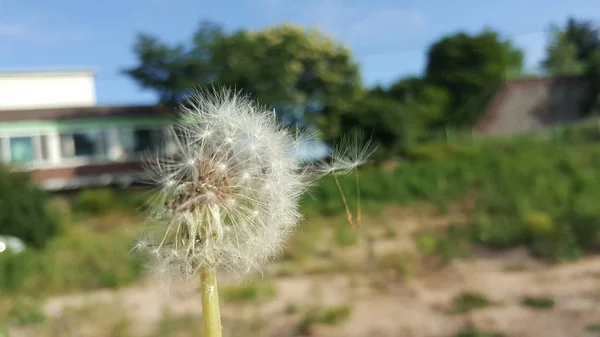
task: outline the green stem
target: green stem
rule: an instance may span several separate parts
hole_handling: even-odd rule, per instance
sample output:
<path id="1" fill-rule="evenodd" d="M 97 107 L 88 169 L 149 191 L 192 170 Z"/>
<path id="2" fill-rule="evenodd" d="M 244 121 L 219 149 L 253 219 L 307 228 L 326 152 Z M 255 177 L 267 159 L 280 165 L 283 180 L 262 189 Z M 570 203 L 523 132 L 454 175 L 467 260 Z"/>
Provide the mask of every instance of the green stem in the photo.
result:
<path id="1" fill-rule="evenodd" d="M 204 337 L 222 337 L 222 331 L 220 313 L 219 301 L 216 270 L 213 268 L 203 268 L 201 271 L 201 284 L 202 306 Z"/>

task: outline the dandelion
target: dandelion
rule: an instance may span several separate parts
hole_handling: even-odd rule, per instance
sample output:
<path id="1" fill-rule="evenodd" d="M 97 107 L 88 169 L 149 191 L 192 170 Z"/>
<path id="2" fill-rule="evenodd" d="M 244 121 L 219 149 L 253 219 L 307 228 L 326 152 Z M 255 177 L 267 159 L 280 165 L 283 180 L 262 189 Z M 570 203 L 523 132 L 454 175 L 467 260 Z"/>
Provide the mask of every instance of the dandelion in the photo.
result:
<path id="1" fill-rule="evenodd" d="M 173 127 L 175 149 L 148 162 L 147 172 L 151 181 L 158 189 L 149 214 L 152 223 L 158 224 L 157 240 L 141 239 L 134 249 L 146 248 L 155 258 L 155 273 L 168 277 L 178 276 L 195 277 L 200 274 L 205 336 L 221 336 L 216 274 L 232 272 L 239 275 L 258 269 L 278 252 L 302 217 L 298 210 L 300 198 L 312 184 L 327 174 L 350 171 L 362 163 L 370 151 L 337 151 L 332 163 L 304 164 L 298 155 L 299 145 L 312 142 L 316 135 L 287 128 L 279 124 L 273 112 L 260 106 L 248 97 L 226 89 L 198 92 L 183 105 L 181 122 Z"/>

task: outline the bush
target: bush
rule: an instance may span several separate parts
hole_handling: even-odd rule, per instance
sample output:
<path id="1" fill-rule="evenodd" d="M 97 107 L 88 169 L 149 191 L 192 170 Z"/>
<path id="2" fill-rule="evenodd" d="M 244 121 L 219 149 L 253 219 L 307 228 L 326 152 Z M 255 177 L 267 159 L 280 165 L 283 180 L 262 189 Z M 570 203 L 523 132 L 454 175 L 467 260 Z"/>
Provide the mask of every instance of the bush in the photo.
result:
<path id="1" fill-rule="evenodd" d="M 0 254 L 0 298 L 3 292 L 11 294 L 45 295 L 49 294 L 105 288 L 114 288 L 140 278 L 142 274 L 144 261 L 141 256 L 133 255 L 130 251 L 132 237 L 119 232 L 105 233 L 90 232 L 83 229 L 77 229 L 54 240 L 42 251 L 31 249 L 19 254 L 4 253 Z"/>
<path id="2" fill-rule="evenodd" d="M 95 216 L 101 215 L 115 207 L 115 195 L 111 188 L 94 188 L 92 189 L 85 189 L 78 193 L 72 205 L 74 211 L 84 213 Z"/>
<path id="3" fill-rule="evenodd" d="M 29 175 L 25 173 L 10 172 L 8 169 L 0 167 L 0 212 L 0 235 L 10 235 L 19 238 L 29 245 L 39 248 L 43 247 L 54 237 L 60 233 L 60 223 L 58 213 L 49 206 L 49 195 L 33 183 L 30 179 Z"/>
<path id="4" fill-rule="evenodd" d="M 535 134 L 509 138 L 446 144 L 438 142 L 416 146 L 410 151 L 413 161 L 405 161 L 394 169 L 365 168 L 360 170 L 360 190 L 363 203 L 407 203 L 421 201 L 433 203 L 442 209 L 466 197 L 476 199 L 464 230 L 457 231 L 453 229 L 432 243 L 421 237 L 420 248 L 431 253 L 434 249 L 446 257 L 459 256 L 465 252 L 464 239 L 494 249 L 507 249 L 526 245 L 534 255 L 553 261 L 565 261 L 582 255 L 600 250 L 600 186 L 600 147 L 593 137 L 585 137 L 585 141 L 573 135 L 569 139 L 543 138 Z M 305 200 L 304 207 L 323 214 L 340 213 L 344 207 L 333 179 L 325 179 L 312 193 L 315 198 Z M 356 180 L 351 176 L 339 179 L 351 209 L 356 207 Z"/>
<path id="5" fill-rule="evenodd" d="M 115 188 L 106 187 L 101 188 L 90 188 L 84 189 L 77 193 L 72 203 L 72 208 L 73 212 L 81 216 L 99 216 L 104 215 L 112 211 L 121 211 L 133 214 L 137 214 L 147 201 L 148 197 L 144 191 L 136 190 L 121 190 L 115 191 Z"/>

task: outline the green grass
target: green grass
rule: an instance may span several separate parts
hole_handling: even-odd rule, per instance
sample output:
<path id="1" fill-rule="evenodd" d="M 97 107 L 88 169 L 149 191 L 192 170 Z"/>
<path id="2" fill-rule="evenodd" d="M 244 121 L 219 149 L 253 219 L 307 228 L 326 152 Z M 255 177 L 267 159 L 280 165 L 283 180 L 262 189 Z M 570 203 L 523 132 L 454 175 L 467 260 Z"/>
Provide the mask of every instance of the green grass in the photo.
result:
<path id="1" fill-rule="evenodd" d="M 594 333 L 600 333 L 600 323 L 594 323 L 596 324 L 591 324 L 586 327 L 586 331 Z"/>
<path id="2" fill-rule="evenodd" d="M 555 306 L 555 302 L 552 298 L 544 296 L 527 296 L 521 301 L 522 305 L 538 310 L 545 310 L 553 308 Z"/>
<path id="3" fill-rule="evenodd" d="M 465 251 L 464 243 L 451 241 L 463 241 L 486 246 L 492 249 L 504 249 L 527 245 L 533 254 L 541 258 L 559 262 L 577 258 L 586 253 L 598 251 L 600 246 L 600 183 L 600 132 L 595 125 L 591 130 L 578 128 L 568 131 L 558 142 L 555 138 L 545 139 L 528 135 L 507 139 L 493 139 L 461 144 L 432 143 L 422 145 L 413 150 L 420 154 L 414 160 L 403 163 L 391 171 L 383 171 L 374 167 L 361 170 L 360 190 L 363 201 L 398 204 L 407 204 L 423 201 L 438 205 L 451 205 L 468 196 L 476 198 L 475 206 L 459 236 L 455 227 L 449 241 L 440 243 L 437 251 L 449 258 L 463 255 Z M 313 191 L 316 201 L 311 199 L 305 200 L 305 207 L 322 214 L 335 214 L 344 208 L 334 181 L 327 179 Z M 356 191 L 355 181 L 350 176 L 340 180 L 347 196 L 352 196 Z M 426 250 L 433 249 L 430 243 L 422 242 L 420 247 Z M 355 207 L 356 198 L 349 198 L 350 208 Z M 593 131 L 599 134 L 592 138 Z"/>
<path id="4" fill-rule="evenodd" d="M 265 282 L 260 282 L 255 280 L 255 281 L 245 283 L 241 285 L 237 286 L 224 287 L 221 291 L 222 296 L 225 301 L 234 302 L 250 302 L 262 299 L 268 299 L 273 298 L 276 294 L 276 290 L 272 284 Z"/>
<path id="5" fill-rule="evenodd" d="M 83 228 L 72 228 L 68 232 L 52 241 L 49 246 L 42 250 L 29 249 L 20 254 L 12 254 L 6 253 L 0 254 L 0 298 L 3 293 L 8 295 L 23 294 L 42 296 L 58 293 L 64 293 L 90 290 L 100 288 L 114 288 L 136 280 L 142 276 L 144 259 L 131 253 L 130 249 L 134 233 L 121 230 L 100 233 Z"/>
<path id="6" fill-rule="evenodd" d="M 501 333 L 483 330 L 480 330 L 472 328 L 465 328 L 453 335 L 453 337 L 505 337 L 505 335 Z"/>
<path id="7" fill-rule="evenodd" d="M 316 324 L 336 325 L 348 319 L 351 313 L 352 309 L 349 305 L 339 305 L 341 306 L 336 306 L 324 308 L 320 308 L 315 310 L 311 310 L 308 312 L 306 314 L 297 325 L 296 329 L 299 334 L 305 334 L 309 333 L 310 327 Z"/>
<path id="8" fill-rule="evenodd" d="M 494 304 L 481 294 L 470 292 L 465 292 L 459 294 L 453 298 L 450 313 L 457 314 L 461 314 L 470 312 L 474 310 L 485 308 Z"/>

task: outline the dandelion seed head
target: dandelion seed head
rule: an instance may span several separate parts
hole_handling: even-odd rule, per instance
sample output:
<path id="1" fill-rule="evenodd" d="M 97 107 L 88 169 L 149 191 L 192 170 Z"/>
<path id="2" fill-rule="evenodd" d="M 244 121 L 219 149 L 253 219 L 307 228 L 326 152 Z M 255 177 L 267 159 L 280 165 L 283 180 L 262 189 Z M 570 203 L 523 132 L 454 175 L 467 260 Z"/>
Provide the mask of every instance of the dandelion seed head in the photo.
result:
<path id="1" fill-rule="evenodd" d="M 283 244 L 302 217 L 298 210 L 299 200 L 313 182 L 325 174 L 358 166 L 368 152 L 340 152 L 331 164 L 306 169 L 298 155 L 299 143 L 312 139 L 313 134 L 288 129 L 278 124 L 273 111 L 263 108 L 247 97 L 226 89 L 198 92 L 181 108 L 182 120 L 173 127 L 173 134 L 177 135 L 176 145 L 170 151 L 148 162 L 147 168 L 148 178 L 158 186 L 157 202 L 152 203 L 149 214 L 151 222 L 157 224 L 160 234 L 155 242 L 144 245 L 156 258 L 155 274 L 163 277 L 169 275 L 195 275 L 202 267 L 212 267 L 222 271 L 240 274 L 257 269 L 280 251 Z"/>

